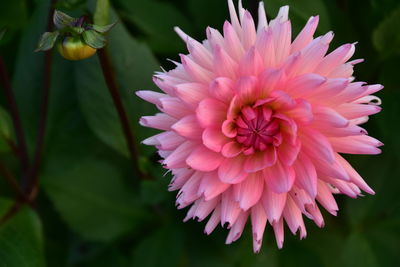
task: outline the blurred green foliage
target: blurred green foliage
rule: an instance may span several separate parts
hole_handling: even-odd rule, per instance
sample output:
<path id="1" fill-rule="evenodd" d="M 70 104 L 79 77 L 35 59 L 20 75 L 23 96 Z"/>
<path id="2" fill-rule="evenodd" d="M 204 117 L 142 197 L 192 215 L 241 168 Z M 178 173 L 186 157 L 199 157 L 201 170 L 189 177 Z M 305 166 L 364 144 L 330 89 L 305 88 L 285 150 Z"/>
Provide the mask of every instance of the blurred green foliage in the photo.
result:
<path id="1" fill-rule="evenodd" d="M 25 207 L 0 229 L 0 266 L 21 267 L 64 266 L 68 267 L 113 266 L 343 266 L 399 266 L 400 238 L 400 155 L 400 115 L 399 65 L 400 59 L 400 2 L 396 0 L 265 0 L 268 17 L 274 16 L 281 5 L 290 4 L 294 32 L 298 32 L 310 16 L 320 14 L 321 20 L 318 34 L 333 30 L 336 34 L 333 46 L 358 41 L 356 58 L 365 58 L 366 62 L 356 67 L 356 79 L 385 84 L 385 89 L 377 95 L 383 99 L 383 111 L 371 119 L 367 126 L 368 132 L 386 144 L 383 155 L 348 157 L 378 194 L 356 200 L 341 196 L 337 197 L 341 210 L 336 218 L 324 213 L 326 225 L 322 230 L 307 221 L 308 237 L 301 241 L 287 232 L 284 248 L 277 250 L 271 229 L 266 230 L 263 248 L 260 254 L 253 255 L 249 225 L 240 240 L 229 246 L 223 245 L 227 230 L 219 228 L 209 237 L 203 234 L 204 223 L 192 222 L 182 223 L 185 213 L 174 208 L 174 193 L 167 192 L 169 173 L 165 177 L 154 150 L 140 145 L 140 165 L 142 170 L 153 175 L 157 180 L 141 180 L 133 175 L 124 138 L 96 57 L 80 62 L 65 61 L 54 51 L 53 59 L 50 107 L 43 165 L 40 172 L 41 190 L 35 212 Z M 152 73 L 162 65 L 167 69 L 173 66 L 165 58 L 178 59 L 178 54 L 187 51 L 171 27 L 177 25 L 197 39 L 205 39 L 205 26 L 221 29 L 224 20 L 228 19 L 226 0 L 113 0 L 111 21 L 118 20 L 118 24 L 109 35 L 109 48 L 116 78 L 138 142 L 156 132 L 139 126 L 137 122 L 140 116 L 155 113 L 154 107 L 136 98 L 134 91 L 144 89 L 156 89 L 151 80 Z M 5 58 L 28 137 L 28 148 L 32 151 L 36 134 L 42 85 L 44 54 L 32 52 L 45 29 L 49 7 L 49 0 L 9 0 L 1 2 L 0 15 L 0 29 L 5 27 L 7 31 L 0 43 L 0 53 Z M 88 14 L 93 8 L 93 1 L 77 0 L 59 0 L 56 7 L 73 16 Z M 5 100 L 1 94 L 0 103 L 0 133 L 1 137 L 14 138 Z M 13 194 L 1 178 L 0 183 L 0 210 L 2 214 L 11 206 Z M 0 156 L 18 175 L 18 162 L 0 137 Z M 244 0 L 244 5 L 254 13 L 258 1 Z"/>

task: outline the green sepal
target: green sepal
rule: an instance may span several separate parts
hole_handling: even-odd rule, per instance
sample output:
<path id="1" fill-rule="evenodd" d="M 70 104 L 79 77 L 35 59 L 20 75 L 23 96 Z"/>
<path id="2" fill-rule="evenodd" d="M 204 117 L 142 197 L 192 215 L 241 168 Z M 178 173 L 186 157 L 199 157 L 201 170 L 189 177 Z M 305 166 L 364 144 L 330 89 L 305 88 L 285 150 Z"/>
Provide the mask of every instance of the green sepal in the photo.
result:
<path id="1" fill-rule="evenodd" d="M 75 26 L 76 24 L 79 20 L 78 18 L 74 18 L 60 11 L 56 10 L 55 11 L 53 17 L 53 21 L 55 26 L 59 29 L 62 29 L 68 27 Z"/>
<path id="2" fill-rule="evenodd" d="M 42 51 L 46 51 L 51 49 L 54 45 L 59 35 L 59 32 L 57 31 L 53 32 L 46 32 L 42 35 L 40 40 L 39 41 L 37 49 L 36 48 L 35 52 Z"/>
<path id="3" fill-rule="evenodd" d="M 82 27 L 69 27 L 67 31 L 66 29 L 66 32 L 74 33 L 79 35 L 83 33 L 86 30 Z"/>
<path id="4" fill-rule="evenodd" d="M 115 22 L 114 23 L 102 26 L 96 25 L 89 25 L 91 28 L 92 29 L 96 31 L 97 32 L 101 33 L 105 33 L 107 32 L 117 24 L 117 21 Z"/>
<path id="5" fill-rule="evenodd" d="M 104 47 L 106 43 L 104 36 L 94 30 L 87 30 L 82 33 L 83 38 L 85 43 L 93 48 L 98 49 Z"/>

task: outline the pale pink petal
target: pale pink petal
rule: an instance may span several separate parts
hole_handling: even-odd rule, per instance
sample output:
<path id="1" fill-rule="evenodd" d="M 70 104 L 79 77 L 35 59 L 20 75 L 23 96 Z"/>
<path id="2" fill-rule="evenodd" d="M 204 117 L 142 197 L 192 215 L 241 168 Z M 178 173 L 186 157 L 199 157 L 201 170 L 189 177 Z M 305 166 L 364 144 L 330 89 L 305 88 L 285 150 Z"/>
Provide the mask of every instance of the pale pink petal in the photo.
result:
<path id="1" fill-rule="evenodd" d="M 225 45 L 227 52 L 230 56 L 233 59 L 237 62 L 239 62 L 243 55 L 244 55 L 245 51 L 237 34 L 232 26 L 229 22 L 225 21 L 223 28 L 225 43 Z"/>
<path id="2" fill-rule="evenodd" d="M 384 145 L 381 142 L 369 136 L 365 135 L 361 135 L 357 136 L 353 136 L 341 137 L 336 138 L 334 137 L 330 137 L 329 140 L 331 143 L 334 150 L 341 153 L 354 154 L 380 154 L 381 150 L 377 147 Z"/>
<path id="3" fill-rule="evenodd" d="M 319 22 L 319 16 L 314 16 L 316 17 L 310 17 L 306 25 L 297 36 L 295 40 L 293 42 L 291 46 L 291 52 L 294 53 L 301 50 L 313 40 L 313 36 Z"/>
<path id="4" fill-rule="evenodd" d="M 221 219 L 221 210 L 220 205 L 216 207 L 212 215 L 208 221 L 205 227 L 204 233 L 205 232 L 208 236 L 214 230 L 219 223 Z"/>
<path id="5" fill-rule="evenodd" d="M 239 216 L 236 221 L 230 229 L 229 233 L 226 240 L 225 244 L 230 244 L 233 242 L 234 242 L 239 239 L 243 231 L 245 225 L 247 221 L 248 216 L 248 212 L 241 212 Z"/>
<path id="6" fill-rule="evenodd" d="M 154 116 L 142 116 L 139 122 L 142 126 L 149 127 L 162 130 L 169 130 L 173 124 L 177 122 L 178 121 L 174 118 L 166 114 L 160 113 L 159 113 Z"/>
<path id="7" fill-rule="evenodd" d="M 232 226 L 236 221 L 239 215 L 243 212 L 240 208 L 238 202 L 234 201 L 233 195 L 232 194 L 232 190 L 229 189 L 222 194 L 221 209 L 221 226 L 224 226 L 223 227 L 227 224 L 228 224 L 228 228 L 232 227 Z"/>
<path id="8" fill-rule="evenodd" d="M 264 182 L 264 178 L 261 171 L 256 173 L 253 173 L 248 175 L 246 179 L 243 182 L 233 185 L 235 200 L 239 202 L 240 207 L 244 210 L 247 210 L 256 204 L 260 200 L 263 190 Z"/>
<path id="9" fill-rule="evenodd" d="M 168 96 L 165 94 L 153 91 L 136 91 L 136 95 L 146 101 L 156 105 L 157 106 L 159 106 L 161 104 L 160 99 L 161 98 Z"/>
<path id="10" fill-rule="evenodd" d="M 314 166 L 310 159 L 304 154 L 300 154 L 297 160 L 293 166 L 296 173 L 296 179 L 295 184 L 299 187 L 303 189 L 313 198 L 315 198 L 317 194 L 317 174 Z"/>
<path id="11" fill-rule="evenodd" d="M 175 90 L 176 94 L 183 102 L 187 103 L 190 107 L 195 108 L 199 102 L 208 96 L 208 90 L 206 86 L 200 83 L 183 83 L 175 86 Z"/>
<path id="12" fill-rule="evenodd" d="M 207 201 L 214 198 L 222 193 L 227 190 L 230 186 L 230 184 L 224 183 L 220 181 L 218 176 L 218 172 L 214 171 L 215 172 L 209 172 L 204 174 L 203 178 L 199 186 L 198 192 L 198 195 L 204 194 L 204 197 L 206 201 Z"/>
<path id="13" fill-rule="evenodd" d="M 266 225 L 267 221 L 267 217 L 265 213 L 264 209 L 261 203 L 256 204 L 253 208 L 252 206 L 251 213 L 252 231 L 253 233 L 253 250 L 256 254 L 260 251 L 262 243 L 264 232 Z"/>
<path id="14" fill-rule="evenodd" d="M 338 209 L 338 207 L 336 202 L 328 186 L 324 181 L 318 180 L 318 190 L 317 199 L 320 204 L 330 213 L 335 216 L 336 216 Z"/>
<path id="15" fill-rule="evenodd" d="M 262 196 L 262 202 L 267 216 L 270 223 L 272 223 L 278 221 L 281 216 L 286 203 L 287 195 L 287 193 L 277 193 L 273 190 L 267 186 L 264 191 L 263 195 Z"/>
<path id="16" fill-rule="evenodd" d="M 199 124 L 195 115 L 189 115 L 185 117 L 184 117 L 177 122 L 171 126 L 171 129 L 181 136 L 191 139 L 201 139 L 202 129 Z"/>
<path id="17" fill-rule="evenodd" d="M 224 49 L 223 49 L 218 45 L 216 45 L 214 49 L 214 62 L 213 66 L 214 72 L 215 73 L 217 77 L 226 77 L 231 79 L 235 79 L 237 77 L 238 69 L 238 64 L 226 53 Z"/>
<path id="18" fill-rule="evenodd" d="M 233 86 L 233 82 L 231 79 L 224 77 L 220 77 L 216 79 L 210 84 L 209 91 L 209 92 L 212 96 L 221 101 L 229 104 L 230 100 L 232 99 L 234 95 Z"/>
<path id="19" fill-rule="evenodd" d="M 293 234 L 296 234 L 297 230 L 300 230 L 300 237 L 301 239 L 305 237 L 306 235 L 306 231 L 301 211 L 300 210 L 290 196 L 288 196 L 285 208 L 283 212 L 283 215 L 287 224 L 288 224 L 289 228 Z"/>
<path id="20" fill-rule="evenodd" d="M 274 231 L 275 236 L 277 245 L 280 250 L 283 247 L 284 237 L 283 221 L 282 217 L 279 221 L 275 222 L 272 223 L 272 224 Z"/>
<path id="21" fill-rule="evenodd" d="M 186 159 L 192 151 L 192 150 L 198 145 L 193 142 L 189 141 L 187 141 L 183 143 L 166 158 L 163 162 L 168 168 L 180 168 L 187 167 L 186 160 Z"/>

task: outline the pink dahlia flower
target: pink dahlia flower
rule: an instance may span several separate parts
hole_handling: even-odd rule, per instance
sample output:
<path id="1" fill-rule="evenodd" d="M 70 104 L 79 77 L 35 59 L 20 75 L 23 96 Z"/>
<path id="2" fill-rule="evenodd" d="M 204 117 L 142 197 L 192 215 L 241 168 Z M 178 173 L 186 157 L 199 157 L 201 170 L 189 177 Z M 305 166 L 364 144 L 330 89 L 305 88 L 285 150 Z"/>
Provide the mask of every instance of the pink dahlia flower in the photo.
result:
<path id="1" fill-rule="evenodd" d="M 219 223 L 230 230 L 226 240 L 227 245 L 239 238 L 248 219 L 252 226 L 254 252 L 260 251 L 264 231 L 268 222 L 273 227 L 278 247 L 282 248 L 284 237 L 284 221 L 294 235 L 298 230 L 302 239 L 307 235 L 302 215 L 312 220 L 320 227 L 325 225 L 319 207 L 324 207 L 329 213 L 336 215 L 338 207 L 333 194 L 344 194 L 354 198 L 361 195 L 361 190 L 371 194 L 375 193 L 340 154 L 379 154 L 382 143 L 371 137 L 359 125 L 365 123 L 369 116 L 380 111 L 380 100 L 372 94 L 382 89 L 382 85 L 367 85 L 363 82 L 354 82 L 353 66 L 363 60 L 350 60 L 355 50 L 354 44 L 344 44 L 327 55 L 328 48 L 333 36 L 332 32 L 313 38 L 320 17 L 311 17 L 297 37 L 292 40 L 287 5 L 281 8 L 276 18 L 267 23 L 263 2 L 260 2 L 257 28 L 250 13 L 242 7 L 240 1 L 237 15 L 232 0 L 228 0 L 231 22 L 226 21 L 223 27 L 223 33 L 211 28 L 207 28 L 207 39 L 200 43 L 176 28 L 177 33 L 186 43 L 190 54 L 180 55 L 181 63 L 175 62 L 176 68 L 167 72 L 156 73 L 153 80 L 163 92 L 139 91 L 138 96 L 156 105 L 161 112 L 153 116 L 142 117 L 140 123 L 144 126 L 158 129 L 164 132 L 147 139 L 142 143 L 156 146 L 162 159 L 162 164 L 174 174 L 169 190 L 179 190 L 176 203 L 179 209 L 191 206 L 184 221 L 193 218 L 201 221 L 211 214 L 205 227 L 205 233 L 210 234 Z"/>

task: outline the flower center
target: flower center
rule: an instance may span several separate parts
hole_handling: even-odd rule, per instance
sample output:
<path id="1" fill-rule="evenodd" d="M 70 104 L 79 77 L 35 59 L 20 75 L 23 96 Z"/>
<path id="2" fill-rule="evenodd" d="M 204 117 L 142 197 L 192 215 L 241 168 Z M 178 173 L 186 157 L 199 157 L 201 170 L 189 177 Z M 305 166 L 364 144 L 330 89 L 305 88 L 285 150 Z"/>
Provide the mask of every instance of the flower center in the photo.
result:
<path id="1" fill-rule="evenodd" d="M 254 108 L 249 106 L 245 106 L 241 111 L 239 115 L 236 119 L 237 130 L 237 134 L 236 138 L 237 142 L 242 144 L 246 148 L 252 148 L 255 150 L 262 151 L 266 149 L 269 145 L 276 144 L 279 138 L 277 137 L 279 134 L 279 123 L 277 119 L 273 117 L 273 111 L 268 107 L 258 107 Z"/>

